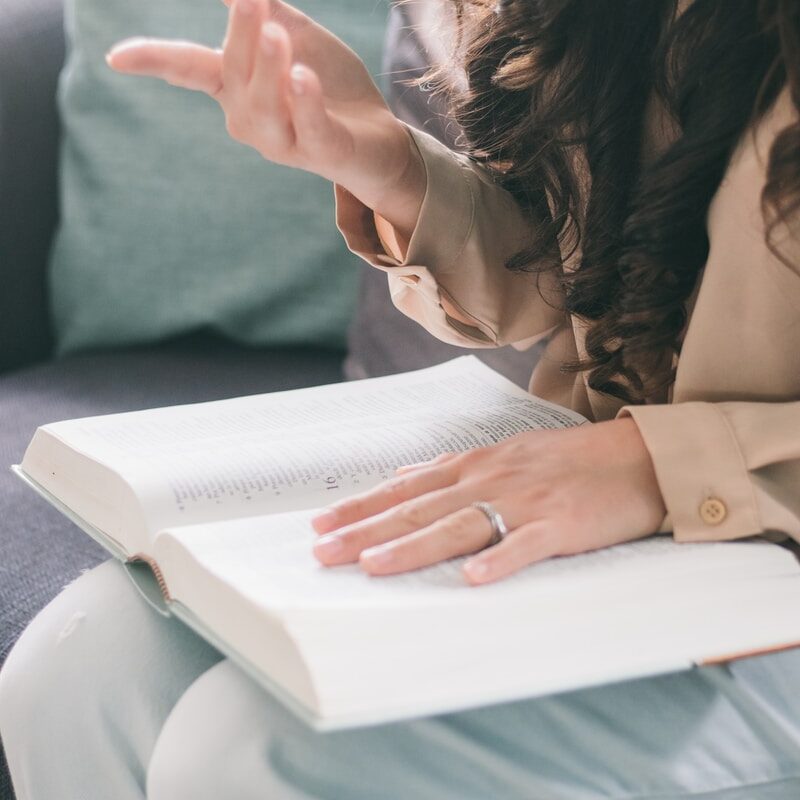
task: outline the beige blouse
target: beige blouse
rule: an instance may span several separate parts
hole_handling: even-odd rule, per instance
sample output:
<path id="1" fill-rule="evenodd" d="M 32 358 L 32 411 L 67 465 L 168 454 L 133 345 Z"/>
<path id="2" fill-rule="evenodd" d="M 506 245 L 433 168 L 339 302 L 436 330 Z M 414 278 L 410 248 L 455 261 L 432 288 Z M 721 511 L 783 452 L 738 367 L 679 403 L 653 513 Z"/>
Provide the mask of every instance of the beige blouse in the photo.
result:
<path id="1" fill-rule="evenodd" d="M 480 167 L 420 131 L 410 130 L 427 169 L 427 191 L 412 240 L 402 243 L 391 227 L 339 186 L 337 190 L 337 222 L 351 250 L 387 274 L 394 305 L 443 341 L 464 347 L 483 348 L 511 344 L 522 349 L 549 336 L 545 353 L 531 376 L 530 392 L 572 408 L 597 421 L 628 414 L 636 421 L 651 455 L 668 513 L 663 528 L 682 541 L 735 539 L 761 533 L 789 535 L 800 542 L 800 231 L 783 231 L 781 249 L 794 266 L 784 264 L 767 248 L 760 198 L 765 179 L 768 152 L 776 133 L 797 117 L 786 91 L 766 118 L 742 139 L 708 211 L 710 252 L 692 305 L 675 381 L 667 403 L 628 407 L 588 388 L 585 374 L 563 374 L 559 365 L 584 353 L 585 329 L 577 319 L 565 320 L 556 280 L 542 281 L 504 269 L 505 260 L 523 247 L 527 222 L 512 196 L 492 182 Z"/>

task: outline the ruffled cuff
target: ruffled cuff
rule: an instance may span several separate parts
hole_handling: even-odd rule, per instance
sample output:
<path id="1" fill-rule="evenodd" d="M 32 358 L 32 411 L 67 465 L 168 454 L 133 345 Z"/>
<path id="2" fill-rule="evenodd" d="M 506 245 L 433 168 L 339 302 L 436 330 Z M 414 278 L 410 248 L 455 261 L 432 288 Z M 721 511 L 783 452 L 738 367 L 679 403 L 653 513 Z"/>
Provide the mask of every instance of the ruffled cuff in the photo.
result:
<path id="1" fill-rule="evenodd" d="M 373 266 L 388 273 L 392 300 L 397 307 L 443 341 L 463 347 L 493 347 L 520 342 L 528 345 L 565 322 L 561 277 L 551 270 L 537 276 L 505 268 L 509 260 L 530 245 L 533 232 L 528 218 L 510 193 L 498 185 L 488 172 L 465 156 L 454 152 L 428 134 L 409 128 L 409 135 L 417 147 L 427 174 L 427 188 L 417 223 L 409 241 L 405 243 L 388 222 L 377 219 L 374 213 L 341 187 L 336 187 L 337 223 L 350 249 Z"/>
<path id="2" fill-rule="evenodd" d="M 474 201 L 463 162 L 464 157 L 458 155 L 429 135 L 417 130 L 407 129 L 419 152 L 427 174 L 427 188 L 416 227 L 409 242 L 399 246 L 405 251 L 399 258 L 397 253 L 387 253 L 376 226 L 374 213 L 339 185 L 335 187 L 337 206 L 336 222 L 350 249 L 375 266 L 382 267 L 390 266 L 402 268 L 411 265 L 433 265 L 438 272 L 449 272 L 457 263 L 472 230 L 474 210 Z"/>
<path id="3" fill-rule="evenodd" d="M 468 178 L 468 160 L 454 152 L 429 135 L 417 130 L 407 129 L 419 152 L 426 171 L 427 185 L 417 224 L 409 241 L 403 242 L 393 227 L 341 186 L 335 185 L 336 223 L 349 249 L 373 266 L 388 274 L 392 300 L 399 310 L 416 320 L 440 339 L 461 347 L 491 347 L 496 345 L 497 333 L 480 319 L 462 308 L 440 283 L 439 276 L 454 273 L 473 228 L 475 202 Z"/>

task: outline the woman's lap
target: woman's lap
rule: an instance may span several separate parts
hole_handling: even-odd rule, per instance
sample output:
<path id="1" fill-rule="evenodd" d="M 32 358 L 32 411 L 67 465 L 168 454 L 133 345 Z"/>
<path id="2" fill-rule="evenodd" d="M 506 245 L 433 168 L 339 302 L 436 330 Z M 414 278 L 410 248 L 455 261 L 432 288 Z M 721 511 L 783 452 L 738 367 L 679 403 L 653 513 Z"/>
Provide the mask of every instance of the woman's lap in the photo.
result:
<path id="1" fill-rule="evenodd" d="M 61 798 L 136 800 L 143 798 L 145 777 L 154 742 L 170 710 L 190 684 L 222 657 L 182 626 L 155 613 L 138 594 L 120 565 L 109 561 L 74 581 L 27 627 L 0 673 L 0 730 L 18 799 Z"/>
<path id="2" fill-rule="evenodd" d="M 761 736 L 733 709 L 728 693 L 739 693 L 732 678 L 721 670 L 723 687 L 685 675 L 647 680 L 539 700 L 356 731 L 322 734 L 311 731 L 270 698 L 232 663 L 224 660 L 200 677 L 185 693 L 169 717 L 155 750 L 149 778 L 151 800 L 229 796 L 249 800 L 276 798 L 283 800 L 402 800 L 574 800 L 608 798 L 675 800 L 690 797 L 700 800 L 789 800 L 800 795 L 800 754 L 778 757 L 770 752 L 771 736 Z M 197 761 L 225 758 L 226 771 L 210 778 L 195 771 Z"/>
<path id="3" fill-rule="evenodd" d="M 226 796 L 243 800 L 379 800 L 450 800 L 581 800 L 587 798 L 734 800 L 782 800 L 800 796 L 800 651 L 734 665 L 644 680 L 521 703 L 362 730 L 323 734 L 309 730 L 236 668 L 175 621 L 163 619 L 140 600 L 117 564 L 106 564 L 76 582 L 38 618 L 20 640 L 0 678 L 0 726 L 21 800 L 69 796 L 143 798 L 146 774 L 151 800 Z"/>

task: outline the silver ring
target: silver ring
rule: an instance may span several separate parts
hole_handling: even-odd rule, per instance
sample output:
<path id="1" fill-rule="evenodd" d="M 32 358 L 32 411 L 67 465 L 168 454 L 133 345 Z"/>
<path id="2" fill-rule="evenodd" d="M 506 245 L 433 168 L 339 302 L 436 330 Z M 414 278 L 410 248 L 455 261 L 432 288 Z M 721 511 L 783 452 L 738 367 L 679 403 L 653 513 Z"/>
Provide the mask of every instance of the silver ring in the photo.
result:
<path id="1" fill-rule="evenodd" d="M 503 541 L 510 532 L 501 514 L 488 502 L 480 501 L 472 503 L 472 506 L 480 511 L 487 517 L 492 529 L 492 535 L 489 541 L 484 547 L 484 549 L 494 546 Z"/>

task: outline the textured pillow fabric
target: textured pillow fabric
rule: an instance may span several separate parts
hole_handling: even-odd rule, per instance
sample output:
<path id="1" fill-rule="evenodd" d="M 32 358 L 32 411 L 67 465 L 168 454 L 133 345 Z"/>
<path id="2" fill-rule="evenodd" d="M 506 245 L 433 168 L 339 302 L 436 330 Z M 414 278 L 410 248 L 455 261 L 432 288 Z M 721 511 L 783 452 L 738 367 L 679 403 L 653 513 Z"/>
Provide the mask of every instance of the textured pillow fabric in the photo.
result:
<path id="1" fill-rule="evenodd" d="M 228 10 L 218 0 L 66 0 L 68 60 L 60 82 L 59 101 L 64 130 L 61 169 L 61 222 L 51 256 L 50 279 L 52 309 L 59 352 L 142 343 L 200 328 L 213 328 L 242 343 L 265 345 L 309 343 L 341 346 L 354 305 L 358 275 L 357 259 L 348 253 L 334 225 L 332 189 L 326 182 L 308 174 L 267 163 L 256 152 L 227 138 L 221 109 L 206 96 L 180 90 L 155 80 L 117 75 L 106 66 L 103 55 L 114 41 L 134 35 L 193 39 L 216 47 L 224 36 Z M 381 0 L 297 0 L 294 4 L 342 37 L 378 72 L 388 3 Z"/>

